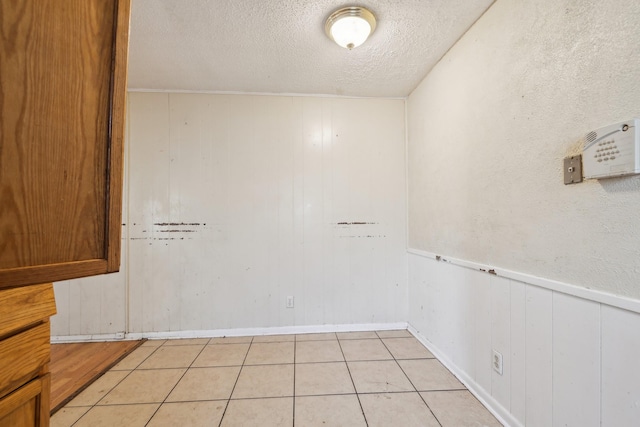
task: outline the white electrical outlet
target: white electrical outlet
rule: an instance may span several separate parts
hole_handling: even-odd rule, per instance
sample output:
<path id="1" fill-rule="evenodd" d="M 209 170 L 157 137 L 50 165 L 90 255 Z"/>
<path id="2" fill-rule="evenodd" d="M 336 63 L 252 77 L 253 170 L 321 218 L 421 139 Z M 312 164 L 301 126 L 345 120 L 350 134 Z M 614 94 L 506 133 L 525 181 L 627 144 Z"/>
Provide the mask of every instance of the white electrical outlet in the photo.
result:
<path id="1" fill-rule="evenodd" d="M 286 308 L 294 308 L 294 297 L 292 296 L 287 296 L 286 299 Z"/>
<path id="2" fill-rule="evenodd" d="M 502 354 L 497 351 L 495 350 L 496 349 L 492 350 L 492 364 L 493 370 L 497 372 L 499 375 L 503 375 L 503 358 Z"/>

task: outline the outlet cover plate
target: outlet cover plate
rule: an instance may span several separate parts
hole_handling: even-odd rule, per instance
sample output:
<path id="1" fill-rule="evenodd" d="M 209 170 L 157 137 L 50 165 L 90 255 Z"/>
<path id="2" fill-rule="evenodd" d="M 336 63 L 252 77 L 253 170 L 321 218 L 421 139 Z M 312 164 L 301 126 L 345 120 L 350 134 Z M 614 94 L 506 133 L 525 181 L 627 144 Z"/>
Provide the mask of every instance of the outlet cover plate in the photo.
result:
<path id="1" fill-rule="evenodd" d="M 492 364 L 493 370 L 499 374 L 499 375 L 503 375 L 503 355 L 497 351 L 496 350 L 492 350 Z"/>
<path id="2" fill-rule="evenodd" d="M 576 155 L 564 159 L 564 185 L 579 183 L 583 181 L 582 172 L 582 155 Z"/>

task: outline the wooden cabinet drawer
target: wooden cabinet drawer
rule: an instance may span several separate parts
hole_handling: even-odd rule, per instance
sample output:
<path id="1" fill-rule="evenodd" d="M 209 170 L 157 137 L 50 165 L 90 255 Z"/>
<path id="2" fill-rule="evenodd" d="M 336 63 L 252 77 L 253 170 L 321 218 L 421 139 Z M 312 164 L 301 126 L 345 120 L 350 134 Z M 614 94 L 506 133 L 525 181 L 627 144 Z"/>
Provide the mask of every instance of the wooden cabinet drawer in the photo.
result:
<path id="1" fill-rule="evenodd" d="M 45 401 L 49 398 L 48 392 L 50 380 L 49 374 L 30 382 L 19 389 L 0 400 L 0 427 L 20 427 L 44 425 L 48 425 L 49 421 L 48 406 Z"/>
<path id="2" fill-rule="evenodd" d="M 16 288 L 0 291 L 0 339 L 13 335 L 18 331 L 47 319 L 57 313 L 56 310 L 53 287 L 50 283 L 26 287 Z"/>
<path id="3" fill-rule="evenodd" d="M 36 377 L 42 369 L 44 365 L 49 362 L 50 354 L 50 325 L 48 321 L 25 331 L 0 341 L 0 376 L 0 398 L 21 386 L 31 379 Z"/>

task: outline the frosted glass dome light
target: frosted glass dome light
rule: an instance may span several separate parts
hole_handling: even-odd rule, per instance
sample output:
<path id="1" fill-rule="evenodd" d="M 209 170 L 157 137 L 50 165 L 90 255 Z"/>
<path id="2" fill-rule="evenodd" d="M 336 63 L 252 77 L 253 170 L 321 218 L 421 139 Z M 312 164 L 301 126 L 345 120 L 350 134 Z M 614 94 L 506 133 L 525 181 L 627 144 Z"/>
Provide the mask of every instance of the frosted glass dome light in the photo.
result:
<path id="1" fill-rule="evenodd" d="M 375 29 L 376 25 L 376 19 L 372 12 L 364 8 L 355 6 L 342 8 L 332 13 L 327 20 L 325 24 L 325 31 L 329 37 L 339 45 L 350 50 L 363 44 Z"/>

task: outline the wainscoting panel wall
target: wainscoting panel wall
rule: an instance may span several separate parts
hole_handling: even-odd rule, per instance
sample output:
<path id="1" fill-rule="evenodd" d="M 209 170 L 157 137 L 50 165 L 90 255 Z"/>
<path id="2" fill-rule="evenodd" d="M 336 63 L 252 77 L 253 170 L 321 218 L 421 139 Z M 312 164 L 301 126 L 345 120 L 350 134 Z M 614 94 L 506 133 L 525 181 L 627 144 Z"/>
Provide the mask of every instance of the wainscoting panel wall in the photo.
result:
<path id="1" fill-rule="evenodd" d="M 522 274 L 410 249 L 409 260 L 409 326 L 429 348 L 490 407 L 509 425 L 546 426 L 613 426 L 634 425 L 640 417 L 640 371 L 637 365 L 640 358 L 640 304 L 636 301 L 595 292 L 589 297 L 581 288 L 537 278 L 526 279 Z M 492 349 L 503 355 L 503 375 L 499 374 L 492 369 Z"/>
<path id="2" fill-rule="evenodd" d="M 409 321 L 431 347 L 510 425 L 545 426 L 636 426 L 640 417 L 640 256 L 640 176 L 585 181 L 576 185 L 563 184 L 563 158 L 583 152 L 584 136 L 592 129 L 640 116 L 640 55 L 619 55 L 619 51 L 637 52 L 640 45 L 640 2 L 632 0 L 581 1 L 577 0 L 539 0 L 534 2 L 497 0 L 441 59 L 407 99 L 408 246 L 410 254 Z M 505 367 L 502 376 L 492 370 L 492 349 L 502 353 Z"/>
<path id="3" fill-rule="evenodd" d="M 407 321 L 405 135 L 404 100 L 357 99 L 339 98 L 161 93 L 129 93 L 128 176 L 126 198 L 123 270 L 116 275 L 56 284 L 60 316 L 53 319 L 53 335 L 134 334 L 318 325 L 378 324 Z M 286 308 L 286 296 L 294 296 L 294 308 Z"/>

